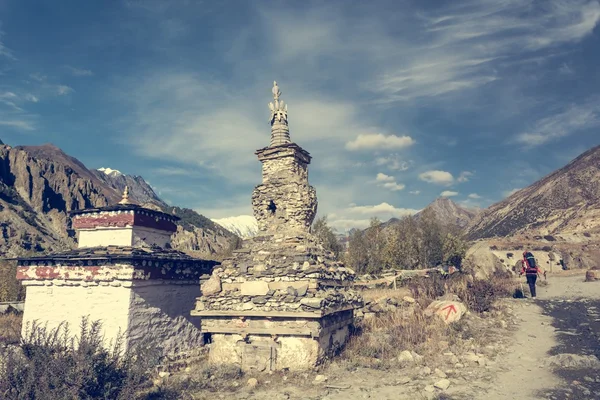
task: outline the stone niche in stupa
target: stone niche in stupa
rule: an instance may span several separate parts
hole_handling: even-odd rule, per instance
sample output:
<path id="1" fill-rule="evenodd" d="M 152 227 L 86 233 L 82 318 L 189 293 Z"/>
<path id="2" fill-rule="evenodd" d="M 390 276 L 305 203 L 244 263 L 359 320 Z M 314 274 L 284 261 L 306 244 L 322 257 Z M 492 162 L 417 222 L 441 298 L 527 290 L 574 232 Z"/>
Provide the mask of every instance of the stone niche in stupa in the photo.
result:
<path id="1" fill-rule="evenodd" d="M 317 210 L 316 190 L 308 182 L 308 166 L 312 158 L 307 151 L 291 141 L 288 124 L 287 105 L 281 100 L 279 87 L 274 83 L 273 92 L 274 101 L 270 103 L 271 142 L 269 146 L 255 151 L 262 166 L 262 183 L 256 186 L 252 195 L 253 212 L 259 227 L 259 235 L 244 241 L 242 247 L 215 269 L 210 277 L 202 282 L 201 291 L 191 315 L 202 317 L 202 330 L 209 337 L 211 362 L 225 364 L 238 364 L 245 370 L 265 371 L 286 369 L 299 370 L 311 368 L 343 347 L 348 339 L 354 319 L 354 309 L 362 304 L 362 298 L 351 288 L 355 273 L 334 258 L 333 253 L 325 250 L 319 240 L 309 232 Z"/>

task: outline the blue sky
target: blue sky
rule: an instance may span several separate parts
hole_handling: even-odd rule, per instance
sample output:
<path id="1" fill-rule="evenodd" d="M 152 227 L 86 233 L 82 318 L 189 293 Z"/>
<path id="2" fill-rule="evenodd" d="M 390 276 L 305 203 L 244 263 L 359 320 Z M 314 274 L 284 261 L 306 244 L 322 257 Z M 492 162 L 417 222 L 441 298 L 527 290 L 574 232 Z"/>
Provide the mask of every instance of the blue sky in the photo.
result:
<path id="1" fill-rule="evenodd" d="M 195 209 L 211 218 L 251 214 L 250 197 L 253 187 L 260 182 L 260 165 L 253 152 L 269 143 L 268 107 L 273 79 L 277 80 L 288 106 L 291 138 L 314 156 L 309 179 L 317 189 L 320 216 L 326 214 L 337 229 L 366 225 L 372 215 L 385 219 L 414 212 L 443 194 L 464 205 L 484 207 L 502 199 L 513 190 L 529 185 L 600 142 L 600 4 L 598 0 L 485 0 L 436 2 L 408 1 L 170 1 L 145 0 L 89 2 L 0 0 L 0 138 L 10 145 L 54 143 L 92 168 L 107 167 L 144 177 L 170 203 Z"/>

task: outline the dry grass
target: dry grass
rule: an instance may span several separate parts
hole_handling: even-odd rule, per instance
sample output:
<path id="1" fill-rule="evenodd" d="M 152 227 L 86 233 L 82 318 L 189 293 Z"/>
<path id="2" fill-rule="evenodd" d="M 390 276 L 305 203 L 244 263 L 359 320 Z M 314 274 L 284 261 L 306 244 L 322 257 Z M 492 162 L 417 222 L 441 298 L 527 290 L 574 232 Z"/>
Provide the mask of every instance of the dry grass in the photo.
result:
<path id="1" fill-rule="evenodd" d="M 456 342 L 457 332 L 453 327 L 448 327 L 441 319 L 428 317 L 424 315 L 423 309 L 417 308 L 408 318 L 402 310 L 396 312 L 386 313 L 362 321 L 358 327 L 358 333 L 352 336 L 345 350 L 342 354 L 342 359 L 350 370 L 359 367 L 364 367 L 380 369 L 385 369 L 402 366 L 397 358 L 402 351 L 406 350 L 413 351 L 422 356 L 432 356 L 446 349 Z"/>
<path id="2" fill-rule="evenodd" d="M 409 293 L 417 300 L 416 306 L 405 305 L 394 312 L 382 313 L 374 317 L 361 321 L 342 355 L 342 359 L 349 369 L 360 367 L 384 369 L 402 366 L 397 357 L 404 350 L 413 351 L 432 360 L 448 349 L 459 352 L 464 344 L 463 338 L 475 338 L 483 333 L 475 331 L 464 319 L 451 325 L 447 325 L 438 318 L 426 316 L 423 311 L 431 301 L 444 295 L 456 295 L 465 303 L 470 310 L 479 313 L 490 311 L 498 299 L 512 296 L 518 284 L 512 277 L 496 277 L 489 280 L 475 280 L 465 275 L 447 276 L 433 275 L 429 277 L 418 277 L 405 282 L 406 286 L 398 290 L 371 290 L 363 292 L 363 297 L 368 300 L 377 301 L 384 298 L 401 298 Z"/>
<path id="3" fill-rule="evenodd" d="M 21 336 L 22 314 L 7 313 L 9 314 L 0 314 L 0 343 L 5 344 L 15 344 L 19 343 Z"/>
<path id="4" fill-rule="evenodd" d="M 382 299 L 386 299 L 390 298 L 401 299 L 405 296 L 411 296 L 411 291 L 407 288 L 403 288 L 399 287 L 398 289 L 372 289 L 361 291 L 361 296 L 362 294 L 364 300 L 367 301 L 377 302 Z"/>

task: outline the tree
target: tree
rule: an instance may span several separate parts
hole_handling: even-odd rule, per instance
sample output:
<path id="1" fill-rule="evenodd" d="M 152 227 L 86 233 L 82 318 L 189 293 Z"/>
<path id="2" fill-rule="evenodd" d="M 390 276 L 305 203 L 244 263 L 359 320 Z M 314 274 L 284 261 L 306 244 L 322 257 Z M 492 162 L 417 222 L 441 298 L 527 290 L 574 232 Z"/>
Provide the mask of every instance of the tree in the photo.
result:
<path id="1" fill-rule="evenodd" d="M 426 208 L 419 217 L 419 226 L 421 233 L 422 242 L 421 251 L 421 260 L 424 265 L 429 266 L 434 266 L 440 264 L 443 260 L 443 234 L 444 228 L 437 218 L 434 210 Z"/>
<path id="2" fill-rule="evenodd" d="M 311 228 L 311 232 L 321 241 L 325 249 L 330 251 L 334 253 L 336 258 L 338 258 L 343 249 L 343 247 L 339 241 L 335 232 L 334 229 L 329 226 L 327 222 L 327 216 L 323 216 L 315 220 Z"/>
<path id="3" fill-rule="evenodd" d="M 353 229 L 349 232 L 348 245 L 348 250 L 345 255 L 344 260 L 345 264 L 353 269 L 358 273 L 365 273 L 367 269 L 368 261 L 366 240 L 363 232 L 357 229 Z"/>
<path id="4" fill-rule="evenodd" d="M 417 269 L 422 262 L 420 257 L 421 251 L 421 239 L 418 225 L 414 218 L 410 216 L 406 216 L 386 229 L 385 236 L 384 256 L 386 267 L 394 269 Z"/>
<path id="5" fill-rule="evenodd" d="M 443 245 L 443 258 L 445 263 L 460 268 L 462 264 L 462 261 L 465 256 L 467 249 L 467 242 L 463 240 L 460 236 L 448 232 L 444 238 Z"/>

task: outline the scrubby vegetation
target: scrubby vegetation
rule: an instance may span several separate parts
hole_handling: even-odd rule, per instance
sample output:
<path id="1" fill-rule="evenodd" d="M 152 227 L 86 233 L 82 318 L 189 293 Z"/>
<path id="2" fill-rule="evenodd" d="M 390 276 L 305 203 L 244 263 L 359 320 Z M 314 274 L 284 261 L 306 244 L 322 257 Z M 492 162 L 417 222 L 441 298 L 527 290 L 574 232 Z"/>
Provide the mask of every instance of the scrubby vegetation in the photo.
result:
<path id="1" fill-rule="evenodd" d="M 84 319 L 75 340 L 69 332 L 68 326 L 63 325 L 56 329 L 49 330 L 39 325 L 30 326 L 18 346 L 6 346 L 1 349 L 0 391 L 3 399 L 11 400 L 32 399 L 56 400 L 69 399 L 141 399 L 159 398 L 160 393 L 152 388 L 149 373 L 158 360 L 158 348 L 150 343 L 138 346 L 127 352 L 121 352 L 122 341 L 118 340 L 108 349 L 103 346 L 103 339 L 100 333 L 101 327 L 99 322 L 89 322 Z"/>
<path id="2" fill-rule="evenodd" d="M 470 329 L 464 320 L 448 325 L 439 319 L 425 315 L 425 308 L 433 300 L 442 296 L 455 295 L 463 301 L 471 311 L 480 314 L 491 311 L 495 302 L 501 298 L 513 296 L 516 287 L 515 280 L 505 277 L 499 277 L 489 280 L 474 280 L 464 274 L 453 276 L 435 275 L 428 277 L 411 278 L 404 283 L 416 300 L 415 306 L 405 304 L 396 311 L 383 313 L 359 322 L 355 332 L 342 356 L 350 369 L 359 366 L 380 369 L 392 368 L 403 363 L 397 358 L 403 350 L 415 352 L 421 356 L 434 356 L 449 347 L 460 346 L 462 338 L 477 336 L 477 332 Z"/>

